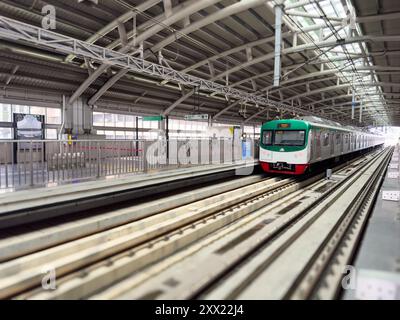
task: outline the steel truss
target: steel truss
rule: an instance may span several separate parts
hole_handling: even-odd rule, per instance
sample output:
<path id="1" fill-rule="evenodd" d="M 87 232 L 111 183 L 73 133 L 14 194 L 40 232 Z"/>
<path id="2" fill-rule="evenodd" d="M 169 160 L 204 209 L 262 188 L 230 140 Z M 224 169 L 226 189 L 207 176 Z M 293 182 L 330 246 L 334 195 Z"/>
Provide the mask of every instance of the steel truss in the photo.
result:
<path id="1" fill-rule="evenodd" d="M 307 115 L 321 116 L 321 113 L 312 112 L 293 105 L 287 104 L 272 100 L 267 97 L 261 96 L 223 85 L 178 71 L 146 60 L 99 46 L 50 31 L 14 20 L 0 15 L 0 38 L 13 41 L 24 42 L 49 50 L 65 54 L 77 56 L 83 58 L 87 58 L 134 72 L 147 75 L 189 86 L 217 94 L 237 99 L 246 103 L 252 103 L 258 107 L 264 106 L 265 109 L 276 108 L 280 110 L 292 113 Z"/>

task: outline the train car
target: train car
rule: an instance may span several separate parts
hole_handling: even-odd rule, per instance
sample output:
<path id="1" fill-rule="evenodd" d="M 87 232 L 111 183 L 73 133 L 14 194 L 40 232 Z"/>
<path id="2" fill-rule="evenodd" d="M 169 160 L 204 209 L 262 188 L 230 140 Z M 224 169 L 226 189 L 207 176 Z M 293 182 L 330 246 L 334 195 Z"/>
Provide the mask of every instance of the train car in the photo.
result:
<path id="1" fill-rule="evenodd" d="M 290 174 L 295 175 L 299 175 L 311 170 L 319 163 L 323 161 L 335 160 L 339 160 L 342 156 L 377 147 L 384 143 L 384 137 L 361 131 L 355 128 L 342 126 L 338 123 L 313 117 L 300 119 L 275 120 L 265 123 L 261 128 L 259 161 L 263 170 L 267 172 Z"/>

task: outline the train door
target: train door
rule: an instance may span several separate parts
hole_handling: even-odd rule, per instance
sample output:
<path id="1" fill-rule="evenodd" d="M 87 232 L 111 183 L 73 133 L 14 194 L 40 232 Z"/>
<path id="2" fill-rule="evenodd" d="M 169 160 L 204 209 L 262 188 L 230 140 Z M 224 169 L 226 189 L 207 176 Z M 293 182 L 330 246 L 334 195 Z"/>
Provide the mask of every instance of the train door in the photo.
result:
<path id="1" fill-rule="evenodd" d="M 335 147 L 334 132 L 329 132 L 330 144 L 330 155 L 334 155 Z"/>
<path id="2" fill-rule="evenodd" d="M 357 134 L 354 134 L 354 151 L 358 150 L 357 149 L 357 141 L 358 143 L 357 139 L 358 141 L 357 137 L 358 138 Z"/>
<path id="3" fill-rule="evenodd" d="M 352 137 L 352 133 L 348 133 L 348 151 L 351 151 L 353 138 Z"/>
<path id="4" fill-rule="evenodd" d="M 340 153 L 343 154 L 344 150 L 344 134 L 342 133 L 340 133 Z"/>
<path id="5" fill-rule="evenodd" d="M 315 156 L 316 154 L 316 159 L 319 159 L 321 156 L 321 131 L 320 129 L 316 129 L 315 136 L 315 143 L 316 149 Z"/>
<path id="6" fill-rule="evenodd" d="M 309 160 L 310 162 L 313 158 L 315 154 L 315 142 L 314 138 L 313 129 L 310 129 L 309 131 L 308 142 L 308 146 L 310 154 L 310 156 Z"/>
<path id="7" fill-rule="evenodd" d="M 354 134 L 352 133 L 350 133 L 350 138 L 349 147 L 349 151 L 353 151 L 354 147 Z"/>
<path id="8" fill-rule="evenodd" d="M 335 145 L 334 150 L 334 154 L 337 155 L 341 152 L 341 134 L 338 132 L 336 132 L 334 136 Z"/>

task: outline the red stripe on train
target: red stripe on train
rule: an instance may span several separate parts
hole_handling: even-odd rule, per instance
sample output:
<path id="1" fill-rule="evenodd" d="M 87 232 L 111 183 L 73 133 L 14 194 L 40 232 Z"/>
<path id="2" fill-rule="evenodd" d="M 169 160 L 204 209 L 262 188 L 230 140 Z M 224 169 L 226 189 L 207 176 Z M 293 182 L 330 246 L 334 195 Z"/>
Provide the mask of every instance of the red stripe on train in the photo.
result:
<path id="1" fill-rule="evenodd" d="M 306 170 L 309 166 L 309 164 L 295 164 L 295 171 L 281 170 L 276 170 L 270 169 L 271 167 L 269 163 L 265 162 L 261 162 L 261 166 L 263 170 L 263 171 L 271 173 L 277 173 L 286 174 L 297 175 L 304 174 Z"/>

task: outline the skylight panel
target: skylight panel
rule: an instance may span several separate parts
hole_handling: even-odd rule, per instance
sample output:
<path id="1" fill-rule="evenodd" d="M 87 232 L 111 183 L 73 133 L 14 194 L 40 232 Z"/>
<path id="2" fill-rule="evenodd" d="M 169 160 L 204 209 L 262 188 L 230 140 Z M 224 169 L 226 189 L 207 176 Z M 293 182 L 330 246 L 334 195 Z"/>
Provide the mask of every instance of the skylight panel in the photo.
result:
<path id="1" fill-rule="evenodd" d="M 346 36 L 346 31 L 343 29 L 342 29 L 338 31 L 338 35 L 342 38 L 345 38 Z"/>
<path id="2" fill-rule="evenodd" d="M 305 11 L 305 12 L 315 14 L 316 12 L 313 4 L 308 4 L 303 7 Z"/>
<path id="3" fill-rule="evenodd" d="M 349 26 L 343 26 L 340 20 L 336 19 L 329 21 L 317 18 L 311 18 L 304 16 L 293 15 L 289 17 L 290 21 L 294 23 L 296 27 L 303 29 L 318 24 L 325 25 L 322 34 L 320 30 L 309 31 L 305 33 L 308 43 L 316 42 L 315 52 L 320 58 L 313 63 L 323 62 L 327 68 L 336 69 L 340 70 L 335 75 L 344 83 L 352 83 L 353 79 L 357 88 L 356 91 L 357 96 L 363 97 L 366 99 L 365 95 L 376 95 L 380 101 L 384 101 L 384 97 L 379 94 L 383 88 L 370 85 L 379 81 L 374 71 L 368 73 L 361 67 L 366 64 L 373 65 L 371 57 L 363 57 L 362 54 L 370 52 L 364 42 L 352 43 L 338 46 L 333 49 L 328 47 L 318 48 L 318 42 L 328 36 L 330 41 L 338 39 L 344 39 L 348 38 Z M 324 15 L 331 17 L 343 19 L 347 18 L 349 12 L 355 12 L 350 0 L 322 0 L 324 1 L 312 2 L 296 9 L 293 11 L 303 12 L 307 15 L 314 15 L 318 17 Z M 359 24 L 356 24 L 356 28 L 352 34 L 355 35 L 362 35 Z M 356 74 L 354 79 L 352 73 L 355 68 Z M 297 3 L 299 1 L 289 0 L 290 3 Z M 375 112 L 376 118 L 380 115 Z M 332 35 L 333 28 L 335 30 Z"/>
<path id="4" fill-rule="evenodd" d="M 326 7 L 322 7 L 323 10 L 326 15 L 329 16 L 333 17 L 336 16 L 336 13 L 334 9 L 331 5 L 327 5 Z"/>
<path id="5" fill-rule="evenodd" d="M 330 4 L 330 0 L 323 0 L 325 1 L 321 1 L 319 2 L 322 8 L 323 8 Z"/>

